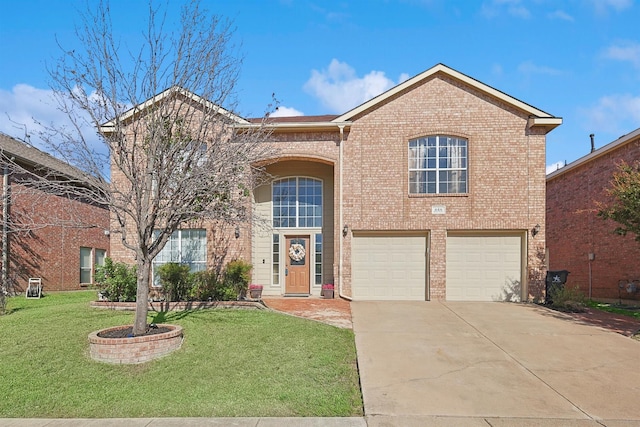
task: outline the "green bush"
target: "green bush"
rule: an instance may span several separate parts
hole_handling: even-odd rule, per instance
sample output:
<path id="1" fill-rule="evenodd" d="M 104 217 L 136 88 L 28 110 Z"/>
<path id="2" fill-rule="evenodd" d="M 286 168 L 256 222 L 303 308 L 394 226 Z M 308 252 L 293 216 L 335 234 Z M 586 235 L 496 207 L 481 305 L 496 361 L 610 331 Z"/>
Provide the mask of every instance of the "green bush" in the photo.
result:
<path id="1" fill-rule="evenodd" d="M 227 265 L 224 274 L 224 284 L 234 290 L 237 297 L 241 298 L 245 296 L 251 276 L 249 274 L 252 268 L 251 264 L 241 259 L 231 261 Z"/>
<path id="2" fill-rule="evenodd" d="M 586 310 L 586 299 L 584 295 L 577 286 L 573 287 L 564 286 L 562 287 L 554 287 L 549 291 L 551 299 L 551 307 L 559 311 L 574 312 L 582 312 Z"/>
<path id="3" fill-rule="evenodd" d="M 102 295 L 110 301 L 120 302 L 125 301 L 136 301 L 137 279 L 136 266 L 132 266 L 119 262 L 115 262 L 110 258 L 107 257 L 103 266 L 96 267 L 96 283 Z"/>
<path id="4" fill-rule="evenodd" d="M 204 301 L 216 299 L 217 280 L 215 274 L 211 271 L 200 271 L 189 274 L 189 282 L 191 286 L 189 290 L 189 299 L 193 301 Z"/>
<path id="5" fill-rule="evenodd" d="M 169 263 L 160 265 L 157 269 L 157 273 L 162 287 L 166 297 L 169 301 L 184 301 L 188 300 L 190 295 L 192 286 L 190 274 L 190 268 L 187 264 Z"/>

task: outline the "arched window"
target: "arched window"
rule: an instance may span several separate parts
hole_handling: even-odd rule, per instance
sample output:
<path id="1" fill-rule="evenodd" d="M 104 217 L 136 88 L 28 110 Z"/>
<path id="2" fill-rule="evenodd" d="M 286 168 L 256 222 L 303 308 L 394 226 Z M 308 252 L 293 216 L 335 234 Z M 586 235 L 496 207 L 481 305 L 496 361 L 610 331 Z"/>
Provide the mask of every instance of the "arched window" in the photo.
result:
<path id="1" fill-rule="evenodd" d="M 295 177 L 291 178 L 286 178 L 274 181 L 272 186 L 273 206 L 273 228 L 318 228 L 322 227 L 322 181 L 317 179 L 301 177 Z"/>
<path id="2" fill-rule="evenodd" d="M 467 193 L 468 181 L 468 149 L 468 141 L 463 138 L 435 135 L 410 140 L 408 145 L 409 153 L 409 194 L 444 194 Z"/>

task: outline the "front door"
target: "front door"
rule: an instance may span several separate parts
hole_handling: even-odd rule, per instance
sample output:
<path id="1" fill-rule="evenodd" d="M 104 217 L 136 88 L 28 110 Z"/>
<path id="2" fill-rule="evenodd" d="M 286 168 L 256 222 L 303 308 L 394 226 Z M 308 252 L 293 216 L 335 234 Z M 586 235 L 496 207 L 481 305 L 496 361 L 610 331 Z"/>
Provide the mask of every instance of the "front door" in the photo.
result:
<path id="1" fill-rule="evenodd" d="M 285 294 L 310 294 L 310 283 L 309 248 L 310 236 L 287 236 L 286 238 L 285 289 Z"/>

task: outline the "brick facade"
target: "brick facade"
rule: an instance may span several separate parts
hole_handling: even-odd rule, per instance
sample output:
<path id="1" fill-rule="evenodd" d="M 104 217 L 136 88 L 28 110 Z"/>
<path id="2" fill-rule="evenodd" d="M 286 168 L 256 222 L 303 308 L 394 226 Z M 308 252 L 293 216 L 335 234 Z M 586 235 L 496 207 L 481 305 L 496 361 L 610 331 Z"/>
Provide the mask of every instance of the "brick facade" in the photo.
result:
<path id="1" fill-rule="evenodd" d="M 609 185 L 613 175 L 621 161 L 631 164 L 640 160 L 640 137 L 636 131 L 628 136 L 620 139 L 549 175 L 547 179 L 546 213 L 547 225 L 547 245 L 550 270 L 569 270 L 568 286 L 576 287 L 586 295 L 595 299 L 606 298 L 640 299 L 640 292 L 628 293 L 626 289 L 619 292 L 618 284 L 620 280 L 628 281 L 640 279 L 640 245 L 634 239 L 633 235 L 621 236 L 613 233 L 617 223 L 609 220 L 605 221 L 597 217 L 597 202 L 607 202 L 605 190 Z M 589 254 L 593 254 L 594 260 L 589 260 Z"/>
<path id="2" fill-rule="evenodd" d="M 109 236 L 105 233 L 109 228 L 109 211 L 105 208 L 83 201 L 67 197 L 49 194 L 22 183 L 18 172 L 10 172 L 8 176 L 9 200 L 9 222 L 8 245 L 9 267 L 7 274 L 9 282 L 7 287 L 10 292 L 23 292 L 27 287 L 29 277 L 40 277 L 45 291 L 78 290 L 87 286 L 80 284 L 80 248 L 90 248 L 92 252 L 92 261 L 96 249 L 109 251 Z M 12 147 L 20 145 L 19 141 L 11 140 Z M 28 147 L 24 149 L 28 154 L 36 149 Z M 56 163 L 60 162 L 50 157 L 49 162 Z M 3 145 L 8 137 L 2 135 Z"/>
<path id="3" fill-rule="evenodd" d="M 429 236 L 428 276 L 429 298 L 446 300 L 446 245 L 448 232 L 514 233 L 522 237 L 522 285 L 526 291 L 523 298 L 541 299 L 544 295 L 544 283 L 539 279 L 544 268 L 545 226 L 545 150 L 546 134 L 562 121 L 443 66 L 437 66 L 393 90 L 339 117 L 275 119 L 270 141 L 278 150 L 278 157 L 270 160 L 269 170 L 277 177 L 308 176 L 324 180 L 324 200 L 331 200 L 332 211 L 323 215 L 322 237 L 325 251 L 331 251 L 331 264 L 323 266 L 323 282 L 337 283 L 344 297 L 352 296 L 352 244 L 354 233 L 411 233 Z M 464 194 L 434 195 L 409 195 L 408 144 L 410 139 L 429 135 L 444 135 L 465 138 L 468 142 L 468 191 Z M 254 280 L 266 285 L 265 294 L 282 293 L 284 288 L 271 286 L 272 230 L 254 225 L 242 229 L 242 239 L 232 245 L 232 249 L 251 259 L 254 266 Z M 254 191 L 255 208 L 269 224 L 271 213 L 270 185 Z M 132 260 L 116 239 L 112 239 L 111 251 L 115 258 Z M 445 205 L 446 215 L 432 214 L 432 205 Z M 529 233 L 538 224 L 541 231 L 534 236 Z M 316 231 L 308 229 L 302 233 L 313 235 Z M 342 231 L 346 224 L 349 228 L 345 237 Z M 548 121 L 535 122 L 540 117 Z"/>

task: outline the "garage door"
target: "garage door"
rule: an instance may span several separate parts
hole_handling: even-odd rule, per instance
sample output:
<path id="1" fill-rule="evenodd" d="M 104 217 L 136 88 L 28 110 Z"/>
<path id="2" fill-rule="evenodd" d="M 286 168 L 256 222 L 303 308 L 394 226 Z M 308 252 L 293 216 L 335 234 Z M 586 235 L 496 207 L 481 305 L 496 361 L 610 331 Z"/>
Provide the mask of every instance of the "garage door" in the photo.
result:
<path id="1" fill-rule="evenodd" d="M 446 299 L 453 301 L 501 301 L 506 300 L 519 301 L 521 294 L 521 235 L 464 236 L 448 235 L 446 249 Z"/>
<path id="2" fill-rule="evenodd" d="M 359 300 L 425 300 L 426 280 L 426 236 L 354 236 L 352 243 L 352 284 L 353 298 Z"/>

